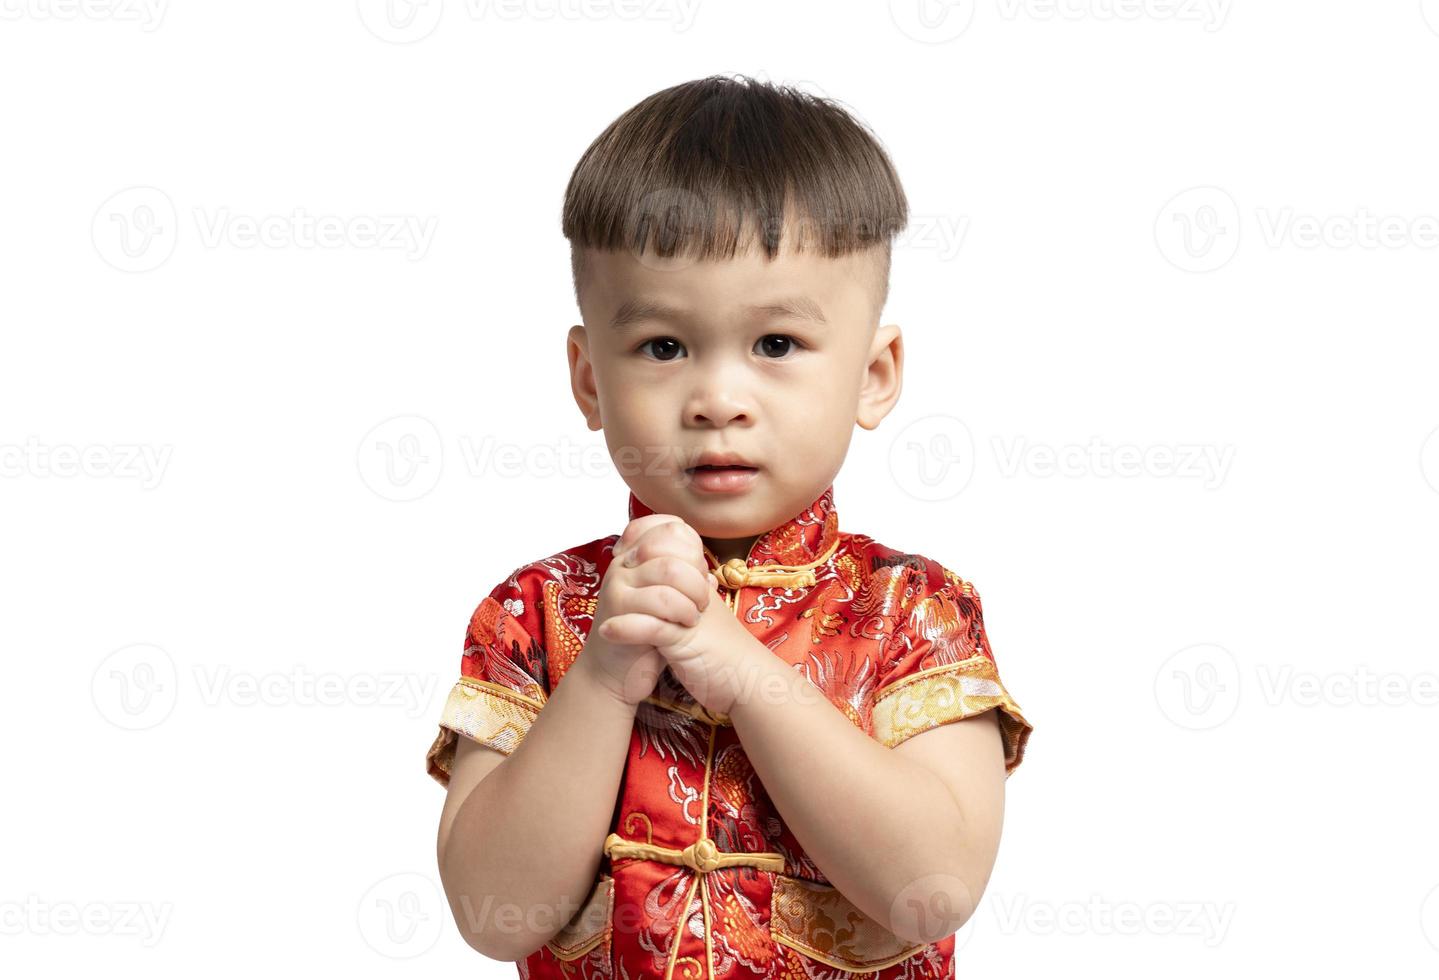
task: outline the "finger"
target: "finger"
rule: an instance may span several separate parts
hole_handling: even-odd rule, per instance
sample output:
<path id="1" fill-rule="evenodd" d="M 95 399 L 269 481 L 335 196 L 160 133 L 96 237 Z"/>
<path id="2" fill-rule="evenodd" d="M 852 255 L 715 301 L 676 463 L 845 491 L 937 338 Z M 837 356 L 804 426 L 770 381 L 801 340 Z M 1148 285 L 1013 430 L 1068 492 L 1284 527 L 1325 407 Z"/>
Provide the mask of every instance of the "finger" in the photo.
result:
<path id="1" fill-rule="evenodd" d="M 620 598 L 615 608 L 615 616 L 630 613 L 642 613 L 690 627 L 696 625 L 701 618 L 697 604 L 686 595 L 667 584 L 657 584 L 628 589 Z"/>
<path id="2" fill-rule="evenodd" d="M 608 618 L 600 627 L 603 637 L 612 643 L 643 645 L 659 647 L 677 643 L 684 637 L 685 629 L 671 622 L 643 613 L 625 613 Z"/>
<path id="3" fill-rule="evenodd" d="M 643 532 L 634 549 L 639 563 L 663 555 L 672 555 L 686 561 L 702 572 L 707 568 L 703 541 L 694 529 L 682 521 L 655 525 Z"/>
<path id="4" fill-rule="evenodd" d="M 655 513 L 631 520 L 613 546 L 612 550 L 615 560 L 623 564 L 627 554 L 631 552 L 648 531 L 656 526 L 668 523 L 683 522 L 677 515 Z"/>
<path id="5" fill-rule="evenodd" d="M 636 585 L 669 585 L 678 590 L 693 602 L 702 611 L 718 584 L 707 573 L 703 573 L 685 560 L 673 556 L 663 555 L 646 561 L 637 567 L 629 581 Z"/>

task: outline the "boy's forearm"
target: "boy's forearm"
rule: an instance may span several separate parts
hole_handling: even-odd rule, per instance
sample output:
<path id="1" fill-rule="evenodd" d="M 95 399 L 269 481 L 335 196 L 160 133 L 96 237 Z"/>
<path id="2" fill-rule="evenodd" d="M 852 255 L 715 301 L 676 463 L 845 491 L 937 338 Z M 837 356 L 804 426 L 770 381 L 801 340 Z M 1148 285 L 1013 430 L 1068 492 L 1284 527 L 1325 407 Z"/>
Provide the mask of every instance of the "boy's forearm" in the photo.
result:
<path id="1" fill-rule="evenodd" d="M 948 911 L 978 897 L 956 893 L 974 889 L 960 807 L 942 782 L 926 768 L 889 749 L 860 731 L 812 684 L 780 660 L 771 656 L 747 660 L 745 693 L 730 709 L 730 719 L 753 767 L 778 811 L 805 851 L 837 890 L 878 923 L 895 928 L 889 912 L 898 898 L 910 912 L 910 903 L 920 901 L 929 912 Z M 924 889 L 925 885 L 947 886 L 942 893 Z"/>
<path id="2" fill-rule="evenodd" d="M 562 928 L 591 893 L 612 818 L 636 709 L 617 700 L 592 680 L 583 651 L 515 750 L 475 788 L 457 810 L 441 865 L 441 877 L 452 904 L 459 906 L 458 924 L 470 945 L 506 959 L 519 959 L 538 948 Z"/>

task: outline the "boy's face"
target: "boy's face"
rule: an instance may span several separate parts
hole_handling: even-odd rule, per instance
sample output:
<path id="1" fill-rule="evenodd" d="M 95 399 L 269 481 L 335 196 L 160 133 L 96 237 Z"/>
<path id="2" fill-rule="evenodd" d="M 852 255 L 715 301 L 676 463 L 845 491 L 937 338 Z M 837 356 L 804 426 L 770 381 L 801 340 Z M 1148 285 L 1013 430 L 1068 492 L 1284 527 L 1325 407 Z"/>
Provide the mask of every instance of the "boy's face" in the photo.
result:
<path id="1" fill-rule="evenodd" d="M 653 511 L 678 514 L 719 552 L 718 543 L 743 543 L 799 513 L 833 481 L 845 457 L 854 426 L 874 429 L 900 396 L 902 345 L 898 326 L 877 327 L 876 292 L 878 249 L 835 258 L 787 249 L 771 261 L 757 248 L 728 259 L 699 261 L 589 250 L 580 294 L 583 325 L 570 329 L 568 348 L 574 394 L 591 430 L 603 430 L 609 450 L 625 482 Z M 733 454 L 754 468 L 750 475 L 698 477 L 692 469 L 705 453 Z M 725 548 L 732 557 L 744 555 L 743 548 Z"/>

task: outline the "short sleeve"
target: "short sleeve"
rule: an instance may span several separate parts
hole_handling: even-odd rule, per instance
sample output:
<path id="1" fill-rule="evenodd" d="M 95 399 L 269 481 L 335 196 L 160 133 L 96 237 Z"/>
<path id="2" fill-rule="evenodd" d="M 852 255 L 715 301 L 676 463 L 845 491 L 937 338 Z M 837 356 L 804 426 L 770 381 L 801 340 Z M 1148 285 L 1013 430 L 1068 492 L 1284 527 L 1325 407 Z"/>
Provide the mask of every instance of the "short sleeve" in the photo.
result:
<path id="1" fill-rule="evenodd" d="M 543 637 L 541 590 L 531 585 L 523 567 L 497 586 L 475 608 L 466 630 L 459 674 L 443 706 L 438 733 L 426 756 L 426 771 L 442 785 L 447 785 L 459 734 L 509 755 L 519 744 L 550 695 L 546 653 L 538 637 Z"/>
<path id="2" fill-rule="evenodd" d="M 892 638 L 876 685 L 872 712 L 873 736 L 890 748 L 922 732 L 996 708 L 1004 748 L 1006 778 L 1021 764 L 1032 727 L 1001 681 L 985 629 L 981 601 L 972 585 L 945 569 L 943 585 L 913 603 Z"/>

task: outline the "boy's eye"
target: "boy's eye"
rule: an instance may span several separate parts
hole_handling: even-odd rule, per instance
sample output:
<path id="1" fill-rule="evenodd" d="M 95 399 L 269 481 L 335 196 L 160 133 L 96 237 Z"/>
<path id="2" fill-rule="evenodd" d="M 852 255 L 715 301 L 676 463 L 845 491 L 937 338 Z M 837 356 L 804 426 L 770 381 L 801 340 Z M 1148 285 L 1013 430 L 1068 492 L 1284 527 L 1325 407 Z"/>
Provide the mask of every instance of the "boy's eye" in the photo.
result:
<path id="1" fill-rule="evenodd" d="M 787 335 L 770 334 L 761 338 L 756 345 L 757 350 L 770 359 L 782 359 L 794 346 L 794 338 Z"/>
<path id="2" fill-rule="evenodd" d="M 766 359 L 783 359 L 798 347 L 794 338 L 788 335 L 776 334 L 768 334 L 758 340 L 755 347 L 756 352 Z M 638 350 L 659 361 L 673 360 L 684 352 L 684 346 L 673 337 L 654 337 L 639 345 Z"/>
<path id="3" fill-rule="evenodd" d="M 666 361 L 673 359 L 683 347 L 673 337 L 658 337 L 646 341 L 640 345 L 639 350 L 644 351 L 653 345 L 659 350 L 653 355 L 656 360 Z"/>

